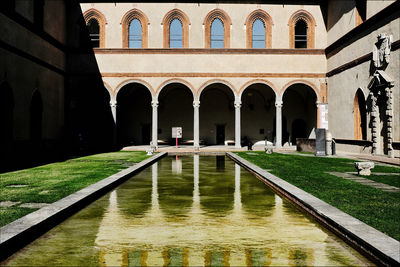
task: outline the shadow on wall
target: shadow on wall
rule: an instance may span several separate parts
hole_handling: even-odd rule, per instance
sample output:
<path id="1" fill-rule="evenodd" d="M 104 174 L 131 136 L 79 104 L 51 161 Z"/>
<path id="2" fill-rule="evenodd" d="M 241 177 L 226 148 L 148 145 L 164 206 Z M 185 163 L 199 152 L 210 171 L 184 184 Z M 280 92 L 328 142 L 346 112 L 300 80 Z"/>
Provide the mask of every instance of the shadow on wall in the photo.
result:
<path id="1" fill-rule="evenodd" d="M 109 93 L 104 86 L 100 72 L 97 63 L 81 8 L 78 2 L 73 1 L 70 5 L 70 10 L 68 25 L 68 53 L 67 57 L 68 75 L 66 81 L 66 123 L 69 130 L 68 142 L 72 145 L 69 151 L 71 155 L 77 154 L 81 155 L 109 151 L 113 149 L 113 130 L 114 124 L 109 103 L 110 99 Z"/>
<path id="2" fill-rule="evenodd" d="M 44 164 L 82 155 L 112 150 L 113 132 L 113 121 L 109 103 L 110 99 L 108 92 L 104 87 L 79 2 L 74 0 L 64 0 L 65 9 L 43 10 L 48 12 L 56 13 L 59 18 L 64 18 L 66 28 L 59 26 L 58 30 L 62 31 L 66 41 L 62 42 L 57 40 L 35 24 L 27 21 L 11 6 L 9 10 L 5 10 L 4 14 L 16 22 L 10 25 L 19 25 L 20 20 L 24 22 L 23 26 L 30 30 L 26 36 L 15 36 L 15 43 L 6 44 L 5 56 L 1 71 L 4 75 L 4 81 L 0 81 L 0 173 Z M 60 69 L 56 72 L 48 71 L 55 68 L 44 62 L 34 54 L 24 50 L 17 51 L 20 44 L 18 40 L 22 38 L 30 45 L 37 36 L 44 37 L 41 45 L 34 47 L 42 53 L 43 48 L 56 44 L 58 51 L 62 51 L 66 59 L 65 69 Z M 54 80 L 61 81 L 61 88 L 56 88 L 59 92 L 60 102 L 64 101 L 64 109 L 57 107 L 57 99 L 49 100 L 49 96 L 58 95 L 49 91 L 49 86 L 39 86 L 49 84 Z M 17 82 L 13 77 L 17 65 L 19 72 L 27 73 L 31 76 L 36 75 L 37 88 L 34 92 L 24 89 L 33 87 L 29 79 L 25 80 L 19 77 Z M 25 32 L 16 30 L 14 34 L 20 34 Z M 19 60 L 27 63 L 22 65 Z M 51 54 L 53 50 L 46 51 Z M 23 107 L 27 102 L 29 106 Z"/>

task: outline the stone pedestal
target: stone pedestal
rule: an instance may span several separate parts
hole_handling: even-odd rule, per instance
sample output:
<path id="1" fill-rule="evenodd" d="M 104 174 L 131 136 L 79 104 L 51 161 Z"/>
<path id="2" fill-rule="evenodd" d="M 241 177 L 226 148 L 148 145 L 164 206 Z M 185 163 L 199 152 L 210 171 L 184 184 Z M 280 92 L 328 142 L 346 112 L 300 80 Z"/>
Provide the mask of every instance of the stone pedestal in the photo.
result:
<path id="1" fill-rule="evenodd" d="M 354 165 L 358 172 L 358 175 L 364 175 L 369 176 L 371 173 L 371 169 L 374 168 L 374 163 L 372 162 L 355 162 Z"/>

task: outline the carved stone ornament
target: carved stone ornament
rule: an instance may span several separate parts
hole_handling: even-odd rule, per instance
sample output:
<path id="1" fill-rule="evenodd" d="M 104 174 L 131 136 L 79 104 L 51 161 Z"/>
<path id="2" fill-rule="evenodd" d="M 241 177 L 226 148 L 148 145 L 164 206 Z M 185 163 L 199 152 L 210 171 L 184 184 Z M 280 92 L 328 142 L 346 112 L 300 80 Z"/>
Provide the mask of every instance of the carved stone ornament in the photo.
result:
<path id="1" fill-rule="evenodd" d="M 393 38 L 393 36 L 385 33 L 382 33 L 378 35 L 378 42 L 374 44 L 373 51 L 373 58 L 374 66 L 377 68 L 383 68 L 387 66 L 389 64 L 390 60 L 390 56 L 391 46 Z"/>

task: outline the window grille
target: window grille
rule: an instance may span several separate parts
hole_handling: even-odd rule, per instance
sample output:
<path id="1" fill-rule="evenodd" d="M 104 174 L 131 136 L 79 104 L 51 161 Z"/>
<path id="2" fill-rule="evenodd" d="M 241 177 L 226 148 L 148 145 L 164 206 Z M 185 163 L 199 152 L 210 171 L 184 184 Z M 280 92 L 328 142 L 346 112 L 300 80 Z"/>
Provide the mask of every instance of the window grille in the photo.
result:
<path id="1" fill-rule="evenodd" d="M 89 32 L 90 39 L 92 46 L 92 47 L 96 48 L 100 47 L 100 30 L 98 21 L 95 19 L 90 19 L 87 25 Z"/>
<path id="2" fill-rule="evenodd" d="M 262 20 L 260 19 L 256 19 L 258 20 L 255 20 L 252 26 L 252 48 L 265 48 L 265 26 Z"/>
<path id="3" fill-rule="evenodd" d="M 133 19 L 130 24 L 129 27 L 129 48 L 142 48 L 142 27 L 140 21 L 137 19 Z"/>
<path id="4" fill-rule="evenodd" d="M 295 44 L 295 48 L 307 48 L 307 43 L 308 35 L 307 37 L 308 30 L 306 22 L 302 21 L 304 20 L 300 20 L 296 23 L 295 28 L 295 34 L 294 38 Z"/>
<path id="5" fill-rule="evenodd" d="M 183 30 L 181 21 L 178 19 L 173 19 L 170 25 L 170 36 L 169 34 L 170 40 L 169 41 L 170 46 L 168 47 L 173 48 L 183 48 Z"/>
<path id="6" fill-rule="evenodd" d="M 212 22 L 211 27 L 211 48 L 224 48 L 224 27 L 222 21 L 219 19 L 217 18 Z"/>

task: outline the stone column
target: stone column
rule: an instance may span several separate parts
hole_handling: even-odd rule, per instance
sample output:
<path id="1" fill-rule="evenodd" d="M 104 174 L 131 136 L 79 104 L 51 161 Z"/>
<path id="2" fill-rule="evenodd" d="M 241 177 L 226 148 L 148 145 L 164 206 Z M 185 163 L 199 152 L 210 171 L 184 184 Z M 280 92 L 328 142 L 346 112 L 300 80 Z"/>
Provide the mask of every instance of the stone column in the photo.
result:
<path id="1" fill-rule="evenodd" d="M 117 144 L 117 119 L 116 115 L 117 103 L 115 100 L 111 100 L 110 103 L 111 110 L 114 123 L 113 128 L 113 145 L 116 146 Z"/>
<path id="2" fill-rule="evenodd" d="M 277 148 L 282 147 L 282 110 L 283 102 L 281 99 L 277 99 L 275 103 L 276 109 L 276 143 L 275 145 Z"/>
<path id="3" fill-rule="evenodd" d="M 379 152 L 380 145 L 379 138 L 380 125 L 379 120 L 379 108 L 377 104 L 377 98 L 374 94 L 373 92 L 370 93 L 371 99 L 371 107 L 372 113 L 371 111 L 372 129 L 372 142 L 373 140 L 372 154 L 378 154 Z"/>
<path id="4" fill-rule="evenodd" d="M 194 114 L 194 148 L 195 150 L 199 150 L 200 147 L 199 142 L 199 112 L 200 102 L 199 100 L 195 100 L 194 102 L 193 100 Z"/>
<path id="5" fill-rule="evenodd" d="M 392 144 L 393 142 L 393 98 L 392 89 L 390 86 L 385 89 L 387 100 L 386 114 L 387 124 L 387 145 L 388 157 L 393 158 L 394 158 L 394 153 Z"/>
<path id="6" fill-rule="evenodd" d="M 241 101 L 239 97 L 236 97 L 234 102 L 235 112 L 235 147 L 237 148 L 241 148 L 241 120 L 240 115 L 241 115 L 240 111 L 241 105 Z"/>
<path id="7" fill-rule="evenodd" d="M 156 149 L 158 145 L 158 101 L 156 97 L 154 97 L 151 103 L 152 107 L 152 136 L 151 147 L 154 149 Z"/>

